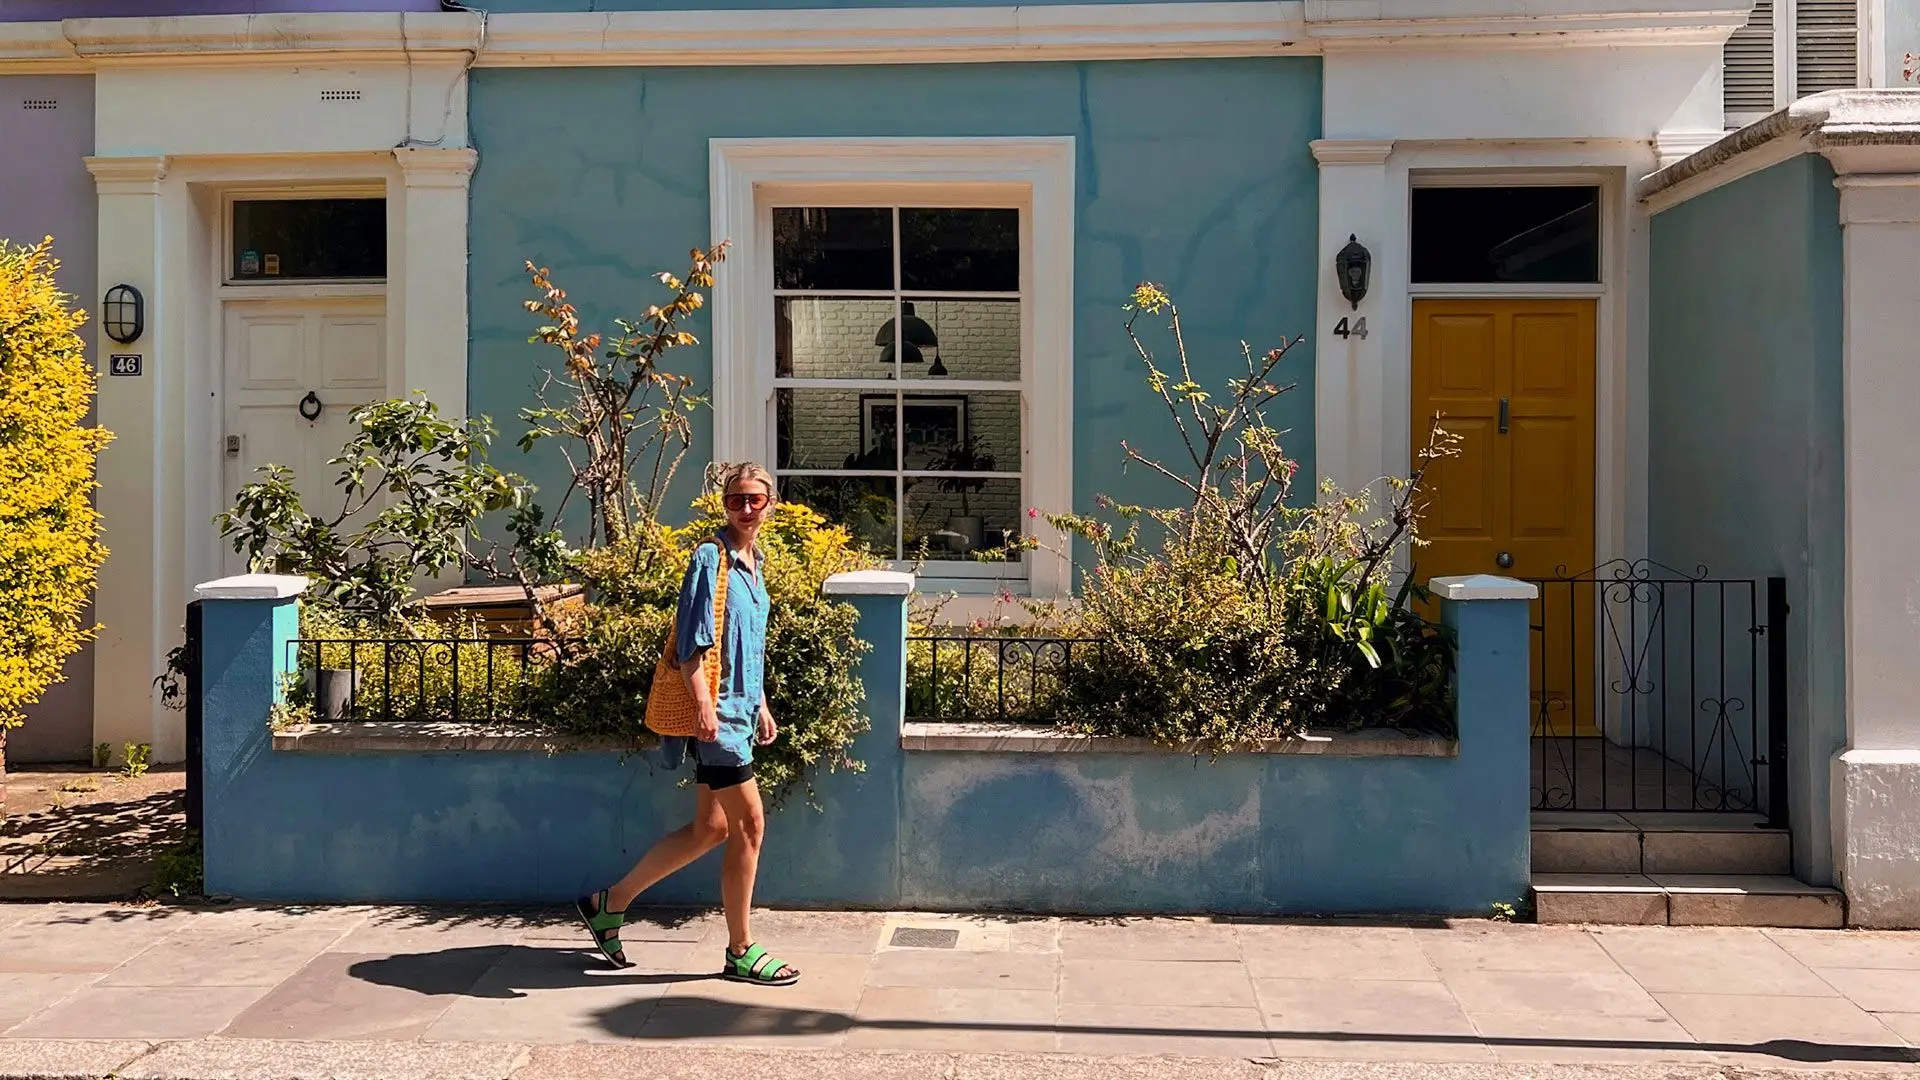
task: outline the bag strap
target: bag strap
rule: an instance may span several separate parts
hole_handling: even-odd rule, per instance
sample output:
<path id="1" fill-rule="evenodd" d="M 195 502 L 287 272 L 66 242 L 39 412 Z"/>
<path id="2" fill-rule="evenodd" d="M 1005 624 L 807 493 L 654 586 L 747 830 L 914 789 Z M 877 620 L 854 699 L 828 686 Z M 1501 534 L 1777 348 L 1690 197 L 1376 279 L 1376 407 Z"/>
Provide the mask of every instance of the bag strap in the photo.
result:
<path id="1" fill-rule="evenodd" d="M 707 675 L 712 699 L 717 705 L 719 701 L 725 652 L 726 601 L 731 569 L 731 553 L 723 542 L 711 541 L 720 552 L 714 594 L 714 638 L 713 663 Z"/>

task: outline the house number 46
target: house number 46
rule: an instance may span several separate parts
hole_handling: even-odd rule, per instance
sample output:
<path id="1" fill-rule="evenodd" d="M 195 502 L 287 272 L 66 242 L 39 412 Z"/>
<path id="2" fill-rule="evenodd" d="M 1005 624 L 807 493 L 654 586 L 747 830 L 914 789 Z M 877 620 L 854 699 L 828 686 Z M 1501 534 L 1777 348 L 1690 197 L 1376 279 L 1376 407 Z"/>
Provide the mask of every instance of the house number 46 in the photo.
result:
<path id="1" fill-rule="evenodd" d="M 1350 324 L 1348 318 L 1342 317 L 1333 330 L 1334 335 L 1344 338 L 1358 338 L 1364 340 L 1368 335 L 1366 317 L 1359 317 Z"/>

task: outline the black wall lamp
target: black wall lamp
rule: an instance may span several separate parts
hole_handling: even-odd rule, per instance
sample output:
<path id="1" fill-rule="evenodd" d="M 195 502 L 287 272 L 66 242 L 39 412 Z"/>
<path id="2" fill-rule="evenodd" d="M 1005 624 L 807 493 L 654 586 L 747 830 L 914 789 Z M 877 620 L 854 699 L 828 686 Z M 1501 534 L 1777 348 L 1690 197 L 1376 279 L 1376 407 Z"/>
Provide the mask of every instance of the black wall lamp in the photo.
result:
<path id="1" fill-rule="evenodd" d="M 115 341 L 122 344 L 130 344 L 141 336 L 144 330 L 144 300 L 142 295 L 135 287 L 125 284 L 117 284 L 106 292 L 102 306 L 104 331 Z"/>
<path id="2" fill-rule="evenodd" d="M 1350 302 L 1355 310 L 1367 293 L 1371 259 L 1369 251 L 1357 241 L 1357 236 L 1350 234 L 1349 243 L 1337 253 L 1335 261 L 1336 273 L 1342 295 Z"/>

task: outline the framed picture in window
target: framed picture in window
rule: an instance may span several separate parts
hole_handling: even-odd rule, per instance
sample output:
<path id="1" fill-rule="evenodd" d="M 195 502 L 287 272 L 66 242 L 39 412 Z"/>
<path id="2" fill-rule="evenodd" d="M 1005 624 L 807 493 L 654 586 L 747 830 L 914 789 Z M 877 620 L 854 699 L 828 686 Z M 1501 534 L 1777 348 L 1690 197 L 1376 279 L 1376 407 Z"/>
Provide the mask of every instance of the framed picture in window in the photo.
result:
<path id="1" fill-rule="evenodd" d="M 907 395 L 903 400 L 904 422 L 901 426 L 905 468 L 924 468 L 933 455 L 965 441 L 968 433 L 967 397 L 963 395 Z M 896 427 L 896 400 L 893 394 L 862 394 L 860 398 L 861 414 L 861 446 L 866 459 L 885 462 L 875 467 L 892 468 L 891 458 Z"/>

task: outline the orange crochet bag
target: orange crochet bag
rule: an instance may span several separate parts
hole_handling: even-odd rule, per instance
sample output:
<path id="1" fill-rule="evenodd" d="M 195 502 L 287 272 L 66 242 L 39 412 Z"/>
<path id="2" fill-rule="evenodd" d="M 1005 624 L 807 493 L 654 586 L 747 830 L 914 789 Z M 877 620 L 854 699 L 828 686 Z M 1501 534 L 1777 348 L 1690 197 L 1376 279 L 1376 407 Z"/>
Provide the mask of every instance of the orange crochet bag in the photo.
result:
<path id="1" fill-rule="evenodd" d="M 693 735 L 698 708 L 676 663 L 678 614 L 677 609 L 658 663 L 646 707 L 645 726 L 656 734 L 666 737 L 689 737 Z M 711 699 L 717 705 L 720 688 L 728 582 L 731 567 L 726 552 L 722 548 L 714 595 L 714 645 L 701 658 L 702 674 L 709 686 Z"/>

